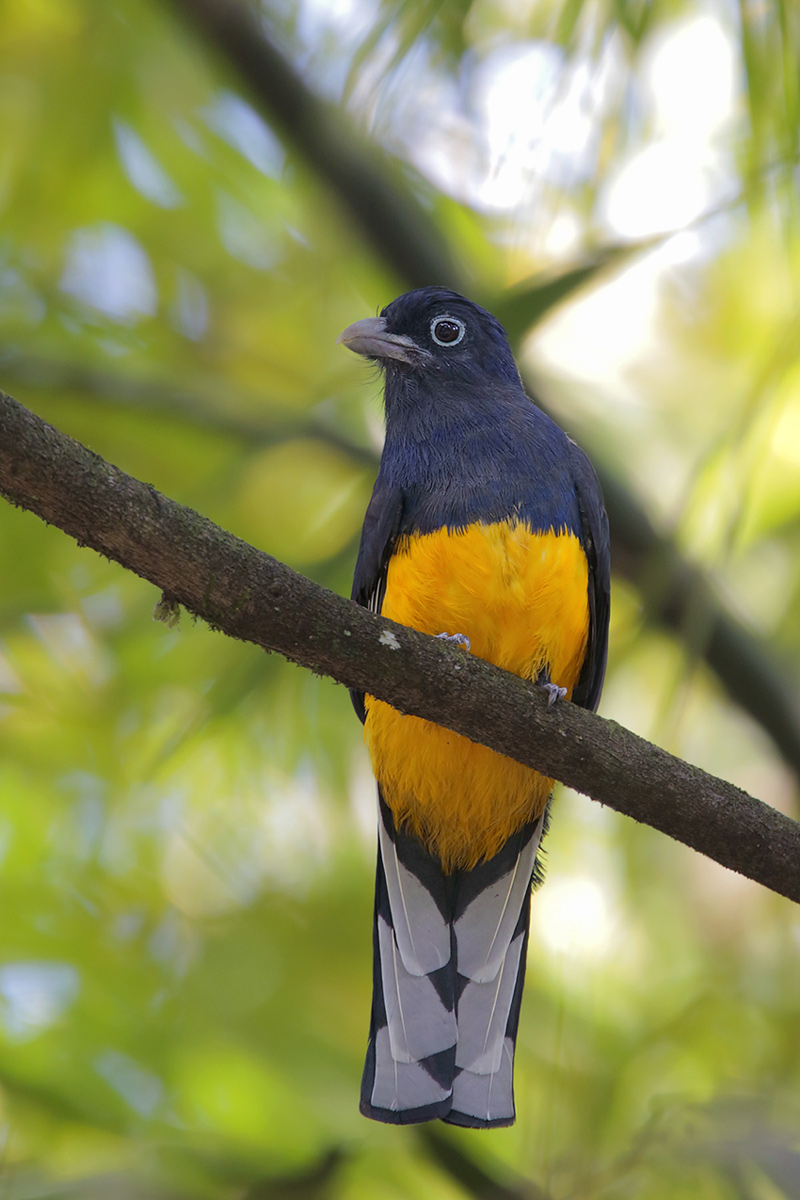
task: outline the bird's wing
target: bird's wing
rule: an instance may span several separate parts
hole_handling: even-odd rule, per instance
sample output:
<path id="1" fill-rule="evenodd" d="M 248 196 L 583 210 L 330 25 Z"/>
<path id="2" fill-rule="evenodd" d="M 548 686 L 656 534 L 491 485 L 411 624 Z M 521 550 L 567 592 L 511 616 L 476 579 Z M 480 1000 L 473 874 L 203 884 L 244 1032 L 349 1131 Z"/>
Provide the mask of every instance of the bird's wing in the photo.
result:
<path id="1" fill-rule="evenodd" d="M 379 472 L 365 517 L 354 575 L 351 599 L 375 614 L 381 612 L 385 592 L 388 564 L 399 532 L 403 514 L 404 500 L 402 490 L 389 485 Z M 361 721 L 365 721 L 364 697 L 363 693 L 351 690 L 351 697 L 355 710 Z"/>
<path id="2" fill-rule="evenodd" d="M 573 702 L 592 710 L 598 707 L 606 668 L 610 606 L 610 543 L 608 522 L 599 481 L 587 457 L 578 446 L 570 441 L 569 448 L 573 478 L 581 517 L 582 541 L 587 558 L 589 573 L 589 637 L 586 655 L 580 676 L 572 697 Z"/>

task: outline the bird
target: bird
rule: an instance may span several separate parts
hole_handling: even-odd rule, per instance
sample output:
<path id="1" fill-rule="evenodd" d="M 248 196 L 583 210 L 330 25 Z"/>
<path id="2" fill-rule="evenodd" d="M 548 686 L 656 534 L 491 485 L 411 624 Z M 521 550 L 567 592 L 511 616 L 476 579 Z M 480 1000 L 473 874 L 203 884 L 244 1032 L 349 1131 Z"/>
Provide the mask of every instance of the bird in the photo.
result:
<path id="1" fill-rule="evenodd" d="M 354 575 L 352 600 L 371 611 L 433 636 L 542 686 L 550 704 L 563 699 L 596 710 L 605 675 L 609 619 L 609 530 L 600 485 L 587 456 L 527 394 L 501 322 L 476 303 L 444 287 L 424 287 L 399 296 L 376 316 L 355 321 L 337 341 L 380 366 L 384 382 L 385 439 L 374 489 L 366 512 Z M 529 935 L 531 890 L 542 877 L 541 849 L 554 781 L 475 742 L 362 693 L 351 691 L 378 786 L 378 848 L 374 914 L 372 1011 L 359 1110 L 367 1117 L 390 1124 L 413 1124 L 433 1120 L 470 1128 L 504 1127 L 515 1122 L 513 1067 Z"/>

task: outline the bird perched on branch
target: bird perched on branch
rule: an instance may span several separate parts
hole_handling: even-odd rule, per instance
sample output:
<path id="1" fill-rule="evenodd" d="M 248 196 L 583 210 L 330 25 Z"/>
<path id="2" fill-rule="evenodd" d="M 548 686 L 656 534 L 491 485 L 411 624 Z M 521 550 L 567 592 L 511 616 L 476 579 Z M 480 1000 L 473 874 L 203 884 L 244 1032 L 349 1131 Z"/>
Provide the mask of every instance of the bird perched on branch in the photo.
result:
<path id="1" fill-rule="evenodd" d="M 609 607 L 609 545 L 607 521 L 597 477 L 584 454 L 526 395 L 503 329 L 492 315 L 456 293 L 432 286 L 400 296 L 376 317 L 356 321 L 338 340 L 381 366 L 385 377 L 386 438 L 378 475 L 364 523 L 352 594 L 358 604 L 423 632 L 441 637 L 546 689 L 551 703 L 564 696 L 585 707 L 597 708 L 605 669 Z M 554 781 L 468 739 L 363 694 L 353 694 L 378 785 L 379 849 L 376 885 L 372 1019 L 360 1111 L 379 1121 L 402 1124 L 438 1119 L 468 1127 L 504 1126 L 514 1122 L 513 1061 L 526 959 L 531 883 L 540 879 L 539 850 Z"/>

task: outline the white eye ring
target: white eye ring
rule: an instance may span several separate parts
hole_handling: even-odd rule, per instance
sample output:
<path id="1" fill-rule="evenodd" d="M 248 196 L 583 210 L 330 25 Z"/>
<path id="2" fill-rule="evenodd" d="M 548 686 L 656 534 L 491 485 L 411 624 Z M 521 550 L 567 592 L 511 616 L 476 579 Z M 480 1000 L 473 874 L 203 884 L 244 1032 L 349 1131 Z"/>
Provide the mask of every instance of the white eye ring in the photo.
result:
<path id="1" fill-rule="evenodd" d="M 438 345 L 449 348 L 459 344 L 464 338 L 466 331 L 466 326 L 464 322 L 457 318 L 448 314 L 440 314 L 432 319 L 430 325 L 430 331 L 433 341 Z M 446 340 L 439 337 L 436 333 L 436 328 L 439 324 L 444 322 L 457 327 L 458 333 L 456 337 Z"/>

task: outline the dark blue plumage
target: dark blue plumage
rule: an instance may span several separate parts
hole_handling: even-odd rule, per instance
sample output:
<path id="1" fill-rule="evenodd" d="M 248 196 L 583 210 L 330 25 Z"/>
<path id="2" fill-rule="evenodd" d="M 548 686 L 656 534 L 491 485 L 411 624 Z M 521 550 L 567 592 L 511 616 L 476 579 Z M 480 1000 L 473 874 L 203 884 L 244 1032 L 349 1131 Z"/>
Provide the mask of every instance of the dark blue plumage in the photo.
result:
<path id="1" fill-rule="evenodd" d="M 406 517 L 402 531 L 426 533 L 445 525 L 454 529 L 477 520 L 487 523 L 515 514 L 536 529 L 563 526 L 575 533 L 580 521 L 567 436 L 525 395 L 515 363 L 501 326 L 489 313 L 456 294 L 433 287 L 402 296 L 382 311 L 387 330 L 430 342 L 429 325 L 438 309 L 465 321 L 466 329 L 462 342 L 421 359 L 417 370 L 385 360 L 386 440 L 378 478 L 404 495 Z"/>

